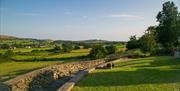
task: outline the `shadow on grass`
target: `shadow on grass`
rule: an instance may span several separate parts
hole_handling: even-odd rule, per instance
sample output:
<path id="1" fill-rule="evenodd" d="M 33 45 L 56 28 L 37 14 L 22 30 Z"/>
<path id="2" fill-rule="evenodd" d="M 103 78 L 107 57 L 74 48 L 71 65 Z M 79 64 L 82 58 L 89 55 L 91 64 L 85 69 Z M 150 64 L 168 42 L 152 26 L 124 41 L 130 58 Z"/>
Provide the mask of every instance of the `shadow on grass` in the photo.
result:
<path id="1" fill-rule="evenodd" d="M 130 69 L 131 67 L 134 68 L 134 67 L 138 70 L 134 71 L 113 71 L 113 69 L 109 72 L 100 72 L 92 73 L 90 74 L 86 77 L 79 83 L 77 85 L 81 87 L 86 86 L 122 86 L 133 85 L 148 84 L 152 84 L 171 83 L 180 83 L 180 59 L 177 59 L 173 57 L 150 57 L 152 58 L 139 59 L 131 60 L 126 62 L 120 63 L 117 65 L 115 66 L 119 68 L 120 67 L 128 66 Z M 156 69 L 154 67 L 160 67 L 163 66 L 168 66 L 167 69 L 168 70 L 159 70 L 162 68 Z M 148 65 L 143 65 L 145 63 L 148 63 Z M 142 65 L 138 65 L 141 64 L 143 64 Z M 146 61 L 147 59 L 147 62 Z M 174 69 L 171 69 L 172 68 Z"/>
<path id="2" fill-rule="evenodd" d="M 129 59 L 129 60 L 122 63 L 117 64 L 116 66 L 119 67 L 129 66 L 134 65 L 146 63 L 149 63 L 149 61 L 143 61 L 146 60 L 151 60 L 157 57 L 149 57 L 147 58 L 141 58 L 133 59 Z"/>
<path id="3" fill-rule="evenodd" d="M 163 58 L 157 57 L 155 58 L 151 59 L 155 61 L 150 62 L 149 61 L 150 65 L 136 66 L 133 67 L 137 67 L 141 68 L 150 67 L 154 67 L 167 66 L 174 67 L 172 66 L 177 66 L 178 68 L 178 64 L 180 68 L 180 59 L 179 59 L 172 57 L 168 57 L 161 59 Z"/>
<path id="4" fill-rule="evenodd" d="M 180 82 L 180 70 L 162 71 L 155 69 L 140 69 L 136 71 L 126 71 L 108 72 L 101 72 L 89 74 L 90 75 L 84 78 L 81 82 L 77 84 L 79 87 L 88 86 L 120 86 L 133 85 L 146 84 L 150 84 L 167 83 L 173 83 Z"/>

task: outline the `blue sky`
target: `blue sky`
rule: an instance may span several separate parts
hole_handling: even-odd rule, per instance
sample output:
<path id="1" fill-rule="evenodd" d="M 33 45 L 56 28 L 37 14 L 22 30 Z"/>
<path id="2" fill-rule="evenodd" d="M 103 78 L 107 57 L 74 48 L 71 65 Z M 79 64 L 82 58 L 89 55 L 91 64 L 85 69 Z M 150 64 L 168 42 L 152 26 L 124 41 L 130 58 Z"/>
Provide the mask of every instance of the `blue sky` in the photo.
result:
<path id="1" fill-rule="evenodd" d="M 157 13 L 162 9 L 162 3 L 168 0 L 0 0 L 0 35 L 11 35 L 21 37 L 35 38 L 46 39 L 72 40 L 100 39 L 107 40 L 111 40 L 124 41 L 128 40 L 130 35 L 135 35 L 139 36 L 143 34 L 147 27 L 153 25 L 157 25 L 156 18 Z M 180 7 L 180 0 L 173 0 L 176 6 Z"/>

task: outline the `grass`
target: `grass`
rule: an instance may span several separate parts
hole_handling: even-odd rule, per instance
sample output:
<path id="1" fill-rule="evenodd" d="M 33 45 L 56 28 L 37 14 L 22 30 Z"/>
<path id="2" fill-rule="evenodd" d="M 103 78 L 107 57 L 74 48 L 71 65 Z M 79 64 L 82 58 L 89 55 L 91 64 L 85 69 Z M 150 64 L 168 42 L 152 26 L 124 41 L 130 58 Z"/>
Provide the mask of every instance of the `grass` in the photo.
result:
<path id="1" fill-rule="evenodd" d="M 73 57 L 75 57 L 73 58 L 80 56 L 85 56 L 89 54 L 90 49 L 83 49 L 73 50 L 69 53 L 55 53 L 46 51 L 42 51 L 33 53 L 30 51 L 35 50 L 47 50 L 51 48 L 19 48 L 11 50 L 14 52 L 20 52 L 24 54 L 17 54 L 12 56 L 11 58 L 17 61 L 34 61 L 34 59 L 39 60 L 44 60 L 44 59 L 49 61 L 53 61 L 51 60 L 55 61 L 60 60 L 69 59 Z M 1 48 L 0 53 L 3 53 L 7 51 L 8 50 L 2 49 Z"/>
<path id="2" fill-rule="evenodd" d="M 17 55 L 10 57 L 12 58 L 19 61 L 33 60 L 34 58 L 39 59 L 53 60 L 53 61 L 57 60 L 55 61 L 60 60 L 69 59 L 81 56 L 85 56 L 89 54 L 89 49 L 80 49 L 78 50 L 73 50 L 72 52 L 68 53 L 37 53 L 34 55 Z"/>
<path id="3" fill-rule="evenodd" d="M 15 49 L 10 49 L 14 52 L 31 52 L 33 50 L 44 50 L 53 49 L 51 48 L 19 48 Z M 0 53 L 5 53 L 7 50 L 8 49 L 0 49 Z"/>
<path id="4" fill-rule="evenodd" d="M 74 50 L 70 53 L 66 53 L 60 54 L 62 53 L 56 53 L 52 55 L 42 55 L 44 54 L 36 56 L 30 55 L 18 55 L 11 57 L 19 60 L 24 60 L 23 62 L 16 62 L 11 60 L 7 58 L 0 57 L 0 81 L 5 81 L 11 78 L 13 78 L 17 76 L 31 71 L 39 68 L 46 67 L 44 66 L 55 64 L 67 62 L 78 61 L 78 57 L 81 56 L 86 55 L 90 52 L 89 51 L 88 49 L 82 49 L 78 50 Z M 46 58 L 46 61 L 42 60 L 37 62 L 30 62 L 26 61 L 26 60 L 30 60 L 34 58 Z M 27 50 L 24 50 L 23 48 L 23 53 L 24 51 L 26 52 L 30 50 L 31 49 Z"/>
<path id="5" fill-rule="evenodd" d="M 162 56 L 160 57 L 154 57 L 135 59 L 131 59 L 127 61 L 122 61 L 115 65 L 115 68 L 111 69 L 105 69 L 97 70 L 93 72 L 88 75 L 74 87 L 73 91 L 179 91 L 180 89 L 180 59 L 176 59 L 173 57 L 166 56 Z"/>
<path id="6" fill-rule="evenodd" d="M 64 62 L 63 61 L 59 62 L 60 61 L 48 61 L 42 62 L 44 61 L 36 62 L 16 62 L 8 60 L 5 60 L 10 62 L 3 62 L 3 63 L 1 62 L 0 64 L 0 81 L 5 81 L 11 78 L 13 78 L 17 76 L 28 72 L 36 69 L 44 67 L 48 65 L 60 63 Z M 3 61 L 2 60 L 1 58 L 0 61 Z"/>

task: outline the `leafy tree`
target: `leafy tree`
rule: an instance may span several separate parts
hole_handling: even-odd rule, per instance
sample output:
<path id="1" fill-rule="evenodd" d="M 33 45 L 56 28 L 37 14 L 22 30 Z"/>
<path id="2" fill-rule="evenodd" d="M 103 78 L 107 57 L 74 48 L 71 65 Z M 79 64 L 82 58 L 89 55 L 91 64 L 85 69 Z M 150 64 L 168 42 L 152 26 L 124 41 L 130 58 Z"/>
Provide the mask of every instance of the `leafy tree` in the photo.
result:
<path id="1" fill-rule="evenodd" d="M 180 38 L 180 13 L 178 14 L 177 25 L 177 30 L 178 38 Z"/>
<path id="2" fill-rule="evenodd" d="M 107 52 L 107 54 L 114 54 L 116 51 L 116 47 L 112 45 L 108 45 L 110 46 L 106 46 L 105 48 Z"/>
<path id="3" fill-rule="evenodd" d="M 159 12 L 157 16 L 157 21 L 159 22 L 159 26 L 157 28 L 157 36 L 158 42 L 162 44 L 162 46 L 168 49 L 170 49 L 176 46 L 177 46 L 177 44 L 178 32 L 180 31 L 178 27 L 177 27 L 179 23 L 178 22 L 178 12 L 177 8 L 173 2 L 167 1 L 169 2 L 165 2 L 163 5 L 162 11 Z"/>
<path id="4" fill-rule="evenodd" d="M 139 40 L 140 45 L 140 49 L 144 52 L 148 52 L 152 54 L 154 54 L 156 52 L 157 48 L 156 35 L 155 34 L 156 28 L 152 26 L 148 28 L 145 33 Z"/>
<path id="5" fill-rule="evenodd" d="M 89 55 L 90 59 L 95 59 L 104 58 L 106 56 L 106 52 L 105 48 L 101 45 L 95 45 L 97 46 L 93 46 L 91 50 Z"/>
<path id="6" fill-rule="evenodd" d="M 76 45 L 75 44 L 74 49 L 81 49 L 80 46 Z"/>
<path id="7" fill-rule="evenodd" d="M 65 52 L 71 52 L 73 48 L 71 44 L 62 44 L 62 51 Z"/>
<path id="8" fill-rule="evenodd" d="M 2 49 L 9 49 L 11 47 L 7 44 L 1 44 L 0 47 Z"/>
<path id="9" fill-rule="evenodd" d="M 61 50 L 61 47 L 57 45 L 55 45 L 54 50 Z"/>
<path id="10" fill-rule="evenodd" d="M 92 47 L 91 44 L 83 43 L 79 44 L 82 46 L 83 46 L 84 49 L 87 49 Z"/>
<path id="11" fill-rule="evenodd" d="M 9 50 L 5 52 L 4 55 L 8 57 L 10 57 L 16 54 L 11 50 Z"/>
<path id="12" fill-rule="evenodd" d="M 139 43 L 137 38 L 135 37 L 137 36 L 131 36 L 129 41 L 127 43 L 126 48 L 129 49 L 134 49 L 139 48 Z"/>

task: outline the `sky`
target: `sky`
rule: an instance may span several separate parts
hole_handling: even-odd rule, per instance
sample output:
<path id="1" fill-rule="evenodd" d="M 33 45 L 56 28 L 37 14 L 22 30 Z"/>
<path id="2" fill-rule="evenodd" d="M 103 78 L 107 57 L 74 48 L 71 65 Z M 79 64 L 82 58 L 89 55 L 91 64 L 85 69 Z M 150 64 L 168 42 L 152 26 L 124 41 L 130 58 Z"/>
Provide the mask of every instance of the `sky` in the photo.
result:
<path id="1" fill-rule="evenodd" d="M 157 13 L 162 10 L 162 5 L 166 0 L 0 0 L 0 35 L 10 35 L 19 37 L 30 38 L 44 39 L 65 40 L 76 40 L 99 39 L 106 40 L 123 41 L 127 41 L 131 35 L 141 36 L 147 28 L 148 26 L 152 26 L 157 25 L 156 18 Z M 170 0 L 173 1 L 180 9 L 180 0 Z"/>

